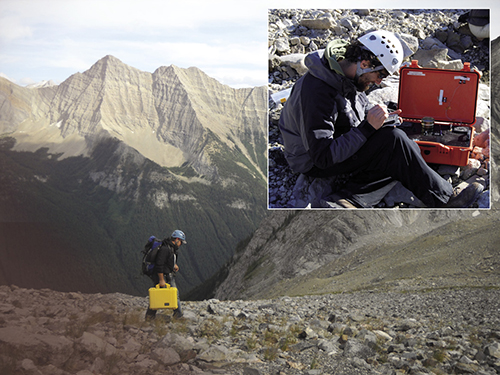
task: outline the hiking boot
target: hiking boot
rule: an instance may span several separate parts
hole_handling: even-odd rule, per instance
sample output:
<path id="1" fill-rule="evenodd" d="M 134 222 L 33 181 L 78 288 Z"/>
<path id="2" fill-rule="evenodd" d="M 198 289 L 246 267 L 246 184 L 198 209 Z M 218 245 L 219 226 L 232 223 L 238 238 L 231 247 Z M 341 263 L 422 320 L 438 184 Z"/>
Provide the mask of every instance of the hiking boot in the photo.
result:
<path id="1" fill-rule="evenodd" d="M 354 209 L 358 208 L 347 199 L 342 198 L 341 198 L 334 203 L 338 204 L 341 208 Z"/>
<path id="2" fill-rule="evenodd" d="M 473 182 L 460 192 L 455 189 L 452 195 L 447 203 L 440 208 L 467 208 L 471 206 L 477 199 L 484 189 L 484 186 L 477 182 Z"/>
<path id="3" fill-rule="evenodd" d="M 153 310 L 149 309 L 146 311 L 145 320 L 148 322 L 154 321 L 156 317 L 156 310 Z"/>
<path id="4" fill-rule="evenodd" d="M 176 310 L 174 310 L 174 312 L 172 316 L 173 319 L 179 319 L 183 318 L 183 313 Z"/>

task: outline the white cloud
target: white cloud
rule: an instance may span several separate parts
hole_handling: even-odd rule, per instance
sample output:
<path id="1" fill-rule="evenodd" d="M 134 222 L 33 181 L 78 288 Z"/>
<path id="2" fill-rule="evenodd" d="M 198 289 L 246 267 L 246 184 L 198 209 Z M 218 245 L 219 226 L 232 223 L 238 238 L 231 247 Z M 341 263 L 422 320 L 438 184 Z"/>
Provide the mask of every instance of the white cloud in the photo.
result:
<path id="1" fill-rule="evenodd" d="M 68 76 L 39 76 L 42 70 L 48 71 L 51 67 L 73 69 L 73 72 L 86 70 L 99 59 L 106 55 L 111 54 L 128 64 L 139 69 L 152 72 L 160 66 L 174 64 L 181 67 L 196 66 L 205 71 L 214 66 L 230 67 L 237 66 L 241 70 L 265 69 L 265 52 L 259 52 L 260 45 L 265 47 L 267 24 L 267 8 L 255 6 L 255 2 L 208 1 L 122 0 L 0 0 L 0 9 L 8 13 L 11 24 L 16 24 L 17 33 L 6 34 L 6 45 L 0 53 L 0 64 L 18 59 L 13 75 L 25 76 L 29 68 L 38 79 L 49 79 L 64 80 Z M 232 78 L 239 80 L 244 74 Z M 12 43 L 15 35 L 16 43 Z"/>
<path id="2" fill-rule="evenodd" d="M 32 79 L 28 77 L 24 77 L 14 82 L 17 84 L 21 86 L 25 86 L 37 83 Z"/>
<path id="3" fill-rule="evenodd" d="M 10 18 L 8 15 L 3 15 L 0 19 L 0 46 L 4 44 L 12 43 L 19 39 L 30 37 L 33 35 L 32 30 L 30 27 L 23 24 L 23 20 L 19 17 L 15 16 Z"/>

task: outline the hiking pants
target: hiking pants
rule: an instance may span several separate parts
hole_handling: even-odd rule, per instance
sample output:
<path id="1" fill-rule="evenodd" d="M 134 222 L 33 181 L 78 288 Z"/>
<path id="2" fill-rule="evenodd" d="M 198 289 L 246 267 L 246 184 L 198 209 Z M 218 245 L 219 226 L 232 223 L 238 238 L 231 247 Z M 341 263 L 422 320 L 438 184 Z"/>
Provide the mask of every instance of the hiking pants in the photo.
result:
<path id="1" fill-rule="evenodd" d="M 416 142 L 410 140 L 403 131 L 395 127 L 383 127 L 375 132 L 357 152 L 346 160 L 328 169 L 320 169 L 314 166 L 306 175 L 313 177 L 329 177 L 342 174 L 355 174 L 350 179 L 345 188 L 353 194 L 360 194 L 375 190 L 394 180 L 399 181 L 428 207 L 439 207 L 446 203 L 453 193 L 452 186 L 431 168 L 427 164 L 421 155 L 420 149 Z"/>

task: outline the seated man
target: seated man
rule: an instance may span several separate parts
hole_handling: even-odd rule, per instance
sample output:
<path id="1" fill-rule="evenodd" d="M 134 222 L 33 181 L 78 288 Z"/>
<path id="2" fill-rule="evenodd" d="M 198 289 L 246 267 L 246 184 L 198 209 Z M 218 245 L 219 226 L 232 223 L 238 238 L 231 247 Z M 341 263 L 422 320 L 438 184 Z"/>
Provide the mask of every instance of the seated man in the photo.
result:
<path id="1" fill-rule="evenodd" d="M 365 92 L 374 84 L 380 84 L 385 77 L 398 71 L 403 59 L 403 47 L 395 35 L 385 31 L 373 31 L 350 43 L 340 40 L 330 41 L 323 53 L 315 52 L 306 56 L 305 63 L 309 71 L 296 82 L 281 114 L 279 125 L 283 137 L 285 157 L 293 170 L 311 177 L 327 177 L 346 174 L 352 175 L 347 189 L 339 199 L 345 207 L 368 207 L 358 198 L 360 193 L 368 193 L 395 180 L 399 181 L 428 207 L 468 207 L 483 189 L 480 184 L 472 184 L 459 195 L 455 195 L 451 185 L 426 164 L 416 143 L 408 138 L 403 131 L 393 126 L 383 126 L 390 113 L 384 105 L 376 105 L 371 108 Z M 396 110 L 393 114 L 399 114 L 402 110 Z"/>

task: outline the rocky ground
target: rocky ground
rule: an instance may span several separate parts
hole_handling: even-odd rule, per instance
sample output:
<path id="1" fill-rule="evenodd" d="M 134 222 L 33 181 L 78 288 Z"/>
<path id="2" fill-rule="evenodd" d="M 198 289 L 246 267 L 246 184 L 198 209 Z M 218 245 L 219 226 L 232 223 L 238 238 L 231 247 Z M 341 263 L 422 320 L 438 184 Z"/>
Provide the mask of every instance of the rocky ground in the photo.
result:
<path id="1" fill-rule="evenodd" d="M 155 322 L 147 324 L 143 318 L 148 298 L 114 294 L 107 295 L 57 292 L 46 289 L 40 290 L 24 289 L 13 286 L 0 286 L 0 374 L 18 374 L 82 375 L 99 374 L 238 374 L 242 375 L 293 374 L 476 374 L 483 375 L 500 373 L 500 292 L 497 288 L 453 289 L 438 289 L 416 292 L 395 291 L 389 292 L 366 292 L 247 301 L 224 301 L 214 300 L 184 303 L 185 318 L 172 320 L 170 311 L 160 312 Z"/>
<path id="2" fill-rule="evenodd" d="M 291 87 L 307 71 L 302 61 L 307 53 L 324 48 L 329 41 L 335 38 L 349 39 L 352 35 L 358 35 L 371 29 L 380 28 L 398 33 L 405 41 L 411 51 L 408 60 L 417 59 L 420 66 L 447 69 L 461 69 L 464 62 L 469 62 L 483 73 L 478 96 L 476 134 L 484 133 L 474 143 L 477 147 L 472 154 L 467 166 L 450 170 L 449 167 L 434 166 L 443 177 L 460 189 L 475 181 L 480 182 L 486 189 L 472 207 L 489 208 L 489 123 L 490 119 L 489 60 L 489 41 L 479 41 L 471 35 L 466 24 L 457 21 L 463 10 L 269 10 L 269 31 L 268 35 L 269 57 L 269 208 L 315 207 L 313 203 L 323 186 L 313 186 L 314 181 L 304 178 L 290 170 L 283 155 L 283 143 L 277 126 L 282 106 L 271 99 L 271 95 Z M 369 92 L 370 102 L 386 104 L 390 101 L 397 102 L 398 76 L 385 80 L 381 88 Z M 377 207 L 414 207 L 412 197 L 401 196 L 399 192 L 392 192 L 393 196 L 380 203 Z"/>

